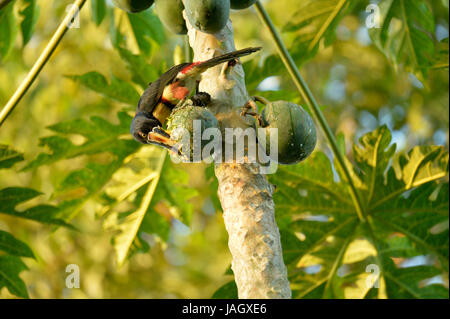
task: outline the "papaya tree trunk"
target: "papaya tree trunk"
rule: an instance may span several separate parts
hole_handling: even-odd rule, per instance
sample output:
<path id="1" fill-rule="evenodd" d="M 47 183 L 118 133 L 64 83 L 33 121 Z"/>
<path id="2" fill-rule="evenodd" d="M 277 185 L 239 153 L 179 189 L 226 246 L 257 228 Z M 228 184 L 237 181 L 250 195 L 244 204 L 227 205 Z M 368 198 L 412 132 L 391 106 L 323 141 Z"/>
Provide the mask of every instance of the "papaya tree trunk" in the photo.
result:
<path id="1" fill-rule="evenodd" d="M 268 181 L 265 175 L 261 174 L 257 164 L 247 163 L 225 163 L 216 163 L 215 172 L 219 183 L 218 194 L 222 207 L 225 226 L 229 236 L 229 248 L 232 255 L 232 268 L 237 286 L 239 298 L 251 299 L 262 298 L 291 298 L 291 292 L 283 259 L 280 235 L 275 219 L 275 208 L 272 196 L 274 188 Z M 221 124 L 221 129 L 239 127 L 251 127 L 240 115 L 240 110 L 249 98 L 245 84 L 245 75 L 241 64 L 225 69 L 223 64 L 210 69 L 204 73 L 200 85 L 200 91 L 209 93 L 213 100 L 212 110 Z M 194 61 L 200 61 L 235 50 L 232 25 L 230 20 L 223 30 L 216 34 L 208 34 L 198 31 L 192 27 L 187 19 L 189 41 L 194 53 Z"/>

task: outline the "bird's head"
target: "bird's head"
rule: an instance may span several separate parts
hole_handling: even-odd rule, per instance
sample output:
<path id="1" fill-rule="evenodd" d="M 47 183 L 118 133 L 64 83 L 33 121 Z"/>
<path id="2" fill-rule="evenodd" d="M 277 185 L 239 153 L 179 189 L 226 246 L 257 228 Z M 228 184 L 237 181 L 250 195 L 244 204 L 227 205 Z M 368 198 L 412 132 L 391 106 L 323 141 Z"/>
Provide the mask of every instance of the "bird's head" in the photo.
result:
<path id="1" fill-rule="evenodd" d="M 139 142 L 145 144 L 149 144 L 148 136 L 151 131 L 156 127 L 161 126 L 160 122 L 149 113 L 143 112 L 138 112 L 135 116 L 132 122 L 130 131 L 134 138 Z"/>

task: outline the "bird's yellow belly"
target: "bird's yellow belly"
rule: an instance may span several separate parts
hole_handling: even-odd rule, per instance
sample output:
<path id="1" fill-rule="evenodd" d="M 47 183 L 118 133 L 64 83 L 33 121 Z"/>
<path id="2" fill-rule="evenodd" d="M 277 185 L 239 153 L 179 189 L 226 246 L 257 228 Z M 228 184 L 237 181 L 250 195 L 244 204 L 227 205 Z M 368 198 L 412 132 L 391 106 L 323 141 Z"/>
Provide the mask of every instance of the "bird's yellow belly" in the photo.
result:
<path id="1" fill-rule="evenodd" d="M 159 103 L 155 108 L 152 113 L 155 118 L 163 125 L 168 117 L 170 116 L 172 110 L 166 105 L 162 103 Z"/>

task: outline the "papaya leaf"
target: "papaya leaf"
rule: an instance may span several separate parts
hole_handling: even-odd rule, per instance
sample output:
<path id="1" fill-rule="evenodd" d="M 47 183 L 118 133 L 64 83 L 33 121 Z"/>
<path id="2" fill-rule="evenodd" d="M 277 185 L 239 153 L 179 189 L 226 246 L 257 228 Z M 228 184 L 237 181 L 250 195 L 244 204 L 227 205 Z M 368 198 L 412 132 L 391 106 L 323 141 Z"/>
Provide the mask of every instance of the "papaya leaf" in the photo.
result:
<path id="1" fill-rule="evenodd" d="M 360 138 L 361 147 L 354 145 L 353 150 L 354 156 L 359 168 L 361 171 L 359 180 L 362 180 L 363 184 L 367 187 L 364 191 L 366 190 L 367 202 L 370 202 L 374 194 L 377 184 L 383 183 L 384 181 L 383 175 L 386 170 L 391 158 L 395 153 L 396 145 L 390 146 L 391 140 L 391 134 L 387 126 L 383 126 L 379 129 L 369 133 Z"/>
<path id="2" fill-rule="evenodd" d="M 14 44 L 18 31 L 16 23 L 16 19 L 13 10 L 13 3 L 8 3 L 0 12 L 0 63 L 7 58 Z"/>
<path id="3" fill-rule="evenodd" d="M 19 276 L 20 272 L 28 269 L 26 265 L 21 261 L 21 259 L 15 256 L 5 255 L 0 255 L 0 290 L 4 287 L 8 289 L 10 293 L 22 298 L 29 298 L 27 290 L 24 282 Z"/>
<path id="4" fill-rule="evenodd" d="M 189 200 L 199 194 L 197 191 L 188 186 L 189 176 L 186 171 L 179 168 L 167 161 L 164 165 L 159 187 L 156 191 L 154 199 L 154 204 L 161 203 L 168 207 L 173 217 L 179 220 L 186 225 L 190 225 L 193 212 L 193 208 Z M 144 221 L 144 226 L 148 225 L 146 224 L 147 217 Z M 152 228 L 146 229 L 143 231 L 148 231 Z"/>
<path id="5" fill-rule="evenodd" d="M 136 239 L 144 217 L 147 212 L 148 211 L 160 179 L 164 163 L 166 156 L 166 152 L 162 150 L 155 151 L 160 154 L 156 165 L 152 171 L 151 178 L 147 184 L 146 190 L 137 210 L 125 215 L 122 219 L 117 212 L 114 216 L 117 219 L 113 225 L 112 229 L 119 232 L 113 238 L 113 244 L 116 255 L 116 261 L 118 266 L 120 266 L 125 262 L 133 243 Z M 124 199 L 130 195 L 121 195 L 118 200 Z M 145 186 L 146 184 L 139 183 L 138 186 Z M 141 187 L 137 187 L 135 189 L 137 190 Z M 117 175 L 120 175 L 119 170 Z"/>
<path id="6" fill-rule="evenodd" d="M 24 283 L 20 277 L 18 276 L 20 272 L 28 269 L 26 267 L 19 257 L 36 258 L 27 244 L 17 239 L 7 232 L 0 230 L 0 253 L 7 253 L 5 254 L 0 254 L 0 290 L 6 286 L 10 293 L 23 298 L 28 298 L 28 294 Z"/>
<path id="7" fill-rule="evenodd" d="M 448 153 L 440 146 L 417 146 L 406 154 L 396 156 L 389 129 L 384 126 L 361 137 L 359 145 L 353 146 L 353 157 L 356 163 L 353 177 L 358 179 L 356 185 L 361 195 L 368 221 L 364 222 L 358 218 L 343 181 L 336 178 L 331 161 L 322 152 L 315 152 L 310 158 L 300 165 L 280 167 L 278 172 L 271 177 L 271 181 L 278 186 L 274 196 L 277 209 L 277 221 L 280 228 L 284 256 L 294 297 L 303 298 L 448 298 L 448 289 L 441 284 L 427 282 L 431 278 L 448 273 L 449 228 L 448 223 L 448 183 L 441 180 L 448 175 Z M 427 262 L 423 265 L 403 266 L 403 261 L 413 258 L 423 258 L 427 255 Z"/>
<path id="8" fill-rule="evenodd" d="M 9 168 L 16 164 L 16 163 L 24 160 L 23 155 L 20 153 L 10 148 L 6 145 L 0 144 L 0 169 L 5 168 Z"/>
<path id="9" fill-rule="evenodd" d="M 238 299 L 238 293 L 236 284 L 234 280 L 233 280 L 220 287 L 217 291 L 213 294 L 212 299 Z"/>
<path id="10" fill-rule="evenodd" d="M 86 87 L 111 99 L 131 105 L 137 105 L 140 96 L 132 85 L 125 81 L 119 79 L 113 76 L 111 79 L 110 84 L 103 75 L 97 72 L 89 72 L 82 75 L 72 75 L 67 77 L 75 81 L 80 83 Z"/>
<path id="11" fill-rule="evenodd" d="M 132 118 L 124 112 L 118 112 L 119 124 L 115 125 L 98 116 L 91 117 L 90 121 L 82 119 L 76 119 L 56 124 L 48 127 L 52 131 L 59 134 L 48 137 L 44 137 L 40 139 L 39 145 L 47 148 L 52 152 L 39 154 L 37 158 L 29 163 L 23 170 L 33 169 L 42 165 L 46 165 L 51 164 L 63 159 L 68 159 L 87 154 L 91 155 L 105 152 L 109 152 L 117 156 L 123 157 L 137 149 L 138 144 L 133 141 L 119 138 L 123 135 L 128 136 Z M 60 135 L 71 135 L 82 135 L 86 140 L 82 145 L 74 145 L 68 138 Z"/>
<path id="12" fill-rule="evenodd" d="M 105 0 L 91 0 L 91 18 L 94 23 L 98 26 L 101 24 L 104 19 L 106 15 L 106 4 Z"/>
<path id="13" fill-rule="evenodd" d="M 19 12 L 19 13 L 22 18 L 21 25 L 20 23 L 21 29 L 23 43 L 23 47 L 28 43 L 32 36 L 39 16 L 40 9 L 35 0 L 23 0 L 23 6 Z"/>
<path id="14" fill-rule="evenodd" d="M 34 254 L 28 246 L 28 245 L 12 236 L 10 233 L 0 230 L 0 250 L 8 254 L 20 257 L 24 257 L 35 258 Z"/>
<path id="15" fill-rule="evenodd" d="M 379 3 L 381 19 L 381 23 L 380 28 L 373 28 L 369 30 L 371 37 L 377 46 L 395 66 L 404 65 L 406 70 L 416 74 L 419 79 L 423 81 L 427 74 L 427 68 L 431 67 L 433 63 L 435 54 L 435 49 L 433 37 L 435 26 L 434 17 L 427 1 L 421 0 L 414 1 L 396 0 L 383 0 Z"/>
<path id="16" fill-rule="evenodd" d="M 283 74 L 284 70 L 282 62 L 277 55 L 269 55 L 263 62 L 261 66 L 259 60 L 255 58 L 251 60 L 244 63 L 243 65 L 246 76 L 246 85 L 250 92 L 255 91 L 257 87 L 267 76 L 269 74 L 272 76 Z"/>
<path id="17" fill-rule="evenodd" d="M 116 172 L 107 186 L 103 197 L 107 203 L 102 209 L 102 214 L 110 212 L 105 219 L 104 225 L 105 229 L 119 232 L 113 238 L 113 243 L 116 253 L 117 264 L 121 266 L 127 257 L 137 251 L 145 251 L 145 241 L 142 237 L 144 233 L 157 236 L 163 241 L 167 241 L 170 233 L 172 219 L 176 218 L 185 224 L 189 225 L 192 214 L 192 205 L 187 201 L 198 193 L 187 187 L 188 176 L 186 172 L 171 166 L 170 162 L 165 159 L 165 151 L 152 146 L 143 148 L 138 152 L 132 155 L 124 166 Z"/>
<path id="18" fill-rule="evenodd" d="M 58 218 L 59 211 L 57 207 L 49 205 L 40 205 L 32 207 L 20 212 L 15 209 L 17 205 L 32 199 L 42 194 L 41 193 L 32 189 L 17 187 L 8 187 L 0 190 L 0 214 L 5 214 L 36 221 L 41 223 L 60 226 L 65 226 L 70 228 L 74 228 L 62 220 Z"/>
<path id="19" fill-rule="evenodd" d="M 141 52 L 146 55 L 149 55 L 154 44 L 159 45 L 164 42 L 164 29 L 161 22 L 155 14 L 150 10 L 145 10 L 138 13 L 129 13 L 127 14 L 133 35 Z"/>
<path id="20" fill-rule="evenodd" d="M 157 79 L 159 74 L 155 67 L 151 64 L 147 63 L 143 57 L 139 55 L 135 55 L 126 49 L 122 48 L 118 48 L 121 57 L 127 64 L 127 66 L 131 73 L 133 81 L 138 84 L 143 88 L 146 88 L 149 84 L 151 82 Z"/>
<path id="21" fill-rule="evenodd" d="M 354 2 L 347 0 L 305 0 L 298 4 L 298 9 L 282 30 L 285 33 L 290 33 L 294 34 L 295 38 L 289 51 L 297 64 L 301 65 L 316 55 L 321 48 L 331 45 L 335 38 L 335 31 L 340 21 L 353 8 Z M 246 76 L 246 85 L 251 92 L 256 89 L 259 83 L 265 79 L 269 73 L 272 76 L 281 75 L 286 72 L 282 62 L 277 54 L 267 56 L 262 64 L 257 59 L 253 59 L 243 64 Z"/>
<path id="22" fill-rule="evenodd" d="M 441 274 L 441 272 L 436 267 L 423 265 L 424 266 L 417 266 L 402 268 L 396 267 L 391 258 L 385 258 L 383 261 L 387 293 L 391 298 L 404 299 L 410 298 L 423 299 L 431 298 L 432 299 L 449 299 L 449 291 L 443 286 L 438 284 L 434 284 L 423 286 L 419 284 L 425 280 Z"/>
<path id="23" fill-rule="evenodd" d="M 87 200 L 93 196 L 98 195 L 114 173 L 121 167 L 125 158 L 137 151 L 141 146 L 133 140 L 129 139 L 129 129 L 131 122 L 131 117 L 124 112 L 118 112 L 119 121 L 117 125 L 111 123 L 100 117 L 92 116 L 90 121 L 79 119 L 63 122 L 54 125 L 48 128 L 59 135 L 41 138 L 40 145 L 49 147 L 51 153 L 40 153 L 37 158 L 28 164 L 24 169 L 28 170 L 36 168 L 42 165 L 48 165 L 60 160 L 73 158 L 85 155 L 103 155 L 104 163 L 88 162 L 84 168 L 76 170 L 70 172 L 55 189 L 53 197 L 63 199 L 59 207 L 58 217 L 68 220 L 74 217 Z M 75 135 L 82 135 L 86 141 L 80 145 L 73 144 L 66 135 Z"/>
<path id="24" fill-rule="evenodd" d="M 335 40 L 335 30 L 343 16 L 353 7 L 352 1 L 344 0 L 307 0 L 298 5 L 298 10 L 283 29 L 284 32 L 295 32 L 296 38 L 292 45 L 292 53 L 297 63 L 302 64 L 307 60 L 315 56 L 321 47 L 329 46 Z"/>

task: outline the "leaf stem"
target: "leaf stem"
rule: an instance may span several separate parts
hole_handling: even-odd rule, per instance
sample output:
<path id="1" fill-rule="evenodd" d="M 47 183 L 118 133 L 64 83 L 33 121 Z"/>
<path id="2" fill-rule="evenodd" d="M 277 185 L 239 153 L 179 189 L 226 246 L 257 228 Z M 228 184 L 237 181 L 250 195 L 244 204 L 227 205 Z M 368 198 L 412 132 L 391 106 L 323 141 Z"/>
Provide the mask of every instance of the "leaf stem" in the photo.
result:
<path id="1" fill-rule="evenodd" d="M 349 185 L 350 192 L 358 217 L 361 221 L 365 222 L 366 218 L 362 203 L 359 195 L 352 179 L 349 169 L 345 163 L 345 156 L 341 153 L 337 144 L 336 139 L 310 89 L 300 73 L 294 61 L 288 51 L 284 43 L 266 11 L 260 1 L 257 1 L 255 5 L 257 13 L 262 21 L 268 29 L 274 41 L 280 56 L 302 97 L 310 108 L 316 120 L 323 130 L 332 150 L 340 165 Z"/>
<path id="2" fill-rule="evenodd" d="M 0 127 L 8 116 L 23 97 L 31 86 L 45 65 L 48 61 L 69 28 L 73 19 L 78 15 L 86 0 L 76 0 L 74 4 L 61 23 L 45 48 L 25 78 L 0 113 Z"/>

